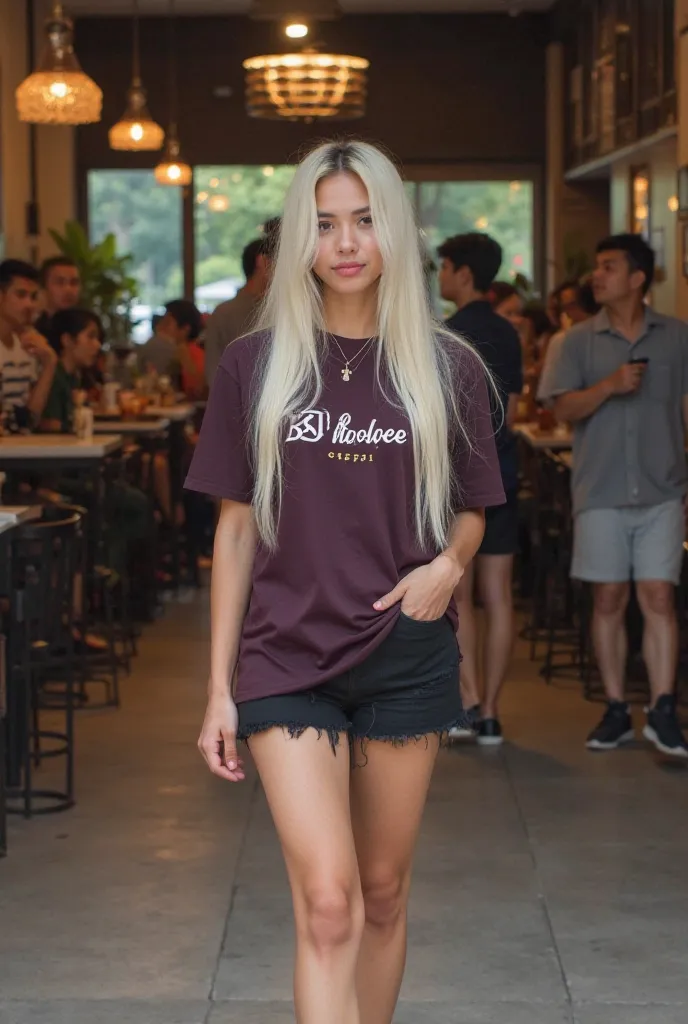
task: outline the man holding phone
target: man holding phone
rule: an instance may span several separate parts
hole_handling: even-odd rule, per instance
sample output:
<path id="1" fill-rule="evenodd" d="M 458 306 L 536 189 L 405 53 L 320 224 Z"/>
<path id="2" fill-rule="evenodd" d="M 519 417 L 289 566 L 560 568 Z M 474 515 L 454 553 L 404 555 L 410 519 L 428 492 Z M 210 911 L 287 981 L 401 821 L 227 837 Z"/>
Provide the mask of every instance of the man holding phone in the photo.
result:
<path id="1" fill-rule="evenodd" d="M 572 329 L 566 337 L 556 368 L 552 390 L 557 418 L 574 424 L 574 451 L 572 481 L 574 525 L 573 577 L 593 583 L 594 603 L 592 630 L 595 653 L 608 701 L 604 717 L 586 740 L 589 750 L 610 750 L 634 738 L 633 724 L 625 693 L 627 646 L 625 615 L 633 579 L 644 621 L 643 652 L 649 676 L 652 698 L 643 735 L 665 754 L 688 759 L 688 748 L 676 715 L 675 682 L 678 654 L 678 632 L 674 591 L 680 577 L 685 533 L 684 500 L 687 489 L 685 438 L 688 415 L 688 328 L 682 321 L 656 313 L 643 302 L 654 276 L 654 252 L 640 235 L 623 234 L 610 237 L 598 244 L 592 291 L 602 310 L 591 320 Z"/>

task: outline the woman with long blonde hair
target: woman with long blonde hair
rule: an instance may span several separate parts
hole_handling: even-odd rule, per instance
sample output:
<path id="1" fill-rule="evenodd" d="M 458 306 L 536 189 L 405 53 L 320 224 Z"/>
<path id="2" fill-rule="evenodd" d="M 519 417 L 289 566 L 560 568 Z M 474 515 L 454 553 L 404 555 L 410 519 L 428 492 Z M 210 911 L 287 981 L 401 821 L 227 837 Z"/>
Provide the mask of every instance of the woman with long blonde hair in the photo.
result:
<path id="1" fill-rule="evenodd" d="M 418 230 L 400 176 L 389 158 L 369 143 L 348 141 L 321 144 L 302 160 L 287 196 L 272 281 L 257 331 L 228 346 L 220 364 L 186 486 L 223 499 L 215 543 L 211 597 L 211 665 L 208 706 L 198 744 L 212 772 L 231 782 L 245 778 L 236 742 L 245 739 L 256 764 L 282 845 L 292 892 L 296 929 L 295 1005 L 298 1024 L 391 1024 L 406 956 L 406 912 L 414 847 L 440 738 L 465 718 L 459 697 L 454 589 L 482 541 L 485 507 L 503 502 L 484 368 L 470 346 L 437 324 L 430 313 Z"/>

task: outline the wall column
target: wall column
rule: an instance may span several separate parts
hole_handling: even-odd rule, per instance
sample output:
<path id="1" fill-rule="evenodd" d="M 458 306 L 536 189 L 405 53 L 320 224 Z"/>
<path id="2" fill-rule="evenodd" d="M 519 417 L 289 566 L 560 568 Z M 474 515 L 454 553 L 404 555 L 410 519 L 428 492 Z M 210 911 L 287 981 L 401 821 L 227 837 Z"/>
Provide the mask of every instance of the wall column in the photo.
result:
<path id="1" fill-rule="evenodd" d="M 18 120 L 15 103 L 15 89 L 28 73 L 28 54 L 26 6 L 22 0 L 0 0 L 0 167 L 2 247 L 5 256 L 29 259 L 36 244 L 39 260 L 55 251 L 55 247 L 47 232 L 50 227 L 61 229 L 65 221 L 74 216 L 76 187 L 74 150 L 75 128 L 44 125 L 36 130 L 37 182 L 40 233 L 37 240 L 27 236 L 27 205 L 31 197 L 29 127 Z M 43 22 L 48 8 L 48 0 L 35 0 L 36 54 L 38 59 L 44 45 Z"/>

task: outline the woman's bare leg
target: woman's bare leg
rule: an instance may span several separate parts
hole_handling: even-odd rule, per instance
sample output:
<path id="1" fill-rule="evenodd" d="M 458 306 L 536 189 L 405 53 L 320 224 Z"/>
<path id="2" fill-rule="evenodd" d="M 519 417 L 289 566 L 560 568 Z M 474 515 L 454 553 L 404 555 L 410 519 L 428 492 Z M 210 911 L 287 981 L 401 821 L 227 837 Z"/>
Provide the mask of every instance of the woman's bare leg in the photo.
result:
<path id="1" fill-rule="evenodd" d="M 316 730 L 308 729 L 296 740 L 281 729 L 270 729 L 251 738 L 250 744 L 283 849 L 292 892 L 296 926 L 295 1004 L 297 1024 L 360 1024 L 356 990 L 356 968 L 363 927 L 364 914 L 349 807 L 350 761 L 346 736 L 342 735 L 335 755 L 326 736 L 319 738 Z"/>
<path id="2" fill-rule="evenodd" d="M 407 910 L 413 855 L 429 785 L 439 745 L 437 737 L 430 736 L 401 746 L 379 741 L 366 741 L 362 750 L 359 742 L 354 748 L 355 766 L 351 779 L 351 812 L 365 911 L 365 927 L 358 965 L 358 996 L 361 1024 L 391 1024 L 403 977 L 406 955 Z"/>

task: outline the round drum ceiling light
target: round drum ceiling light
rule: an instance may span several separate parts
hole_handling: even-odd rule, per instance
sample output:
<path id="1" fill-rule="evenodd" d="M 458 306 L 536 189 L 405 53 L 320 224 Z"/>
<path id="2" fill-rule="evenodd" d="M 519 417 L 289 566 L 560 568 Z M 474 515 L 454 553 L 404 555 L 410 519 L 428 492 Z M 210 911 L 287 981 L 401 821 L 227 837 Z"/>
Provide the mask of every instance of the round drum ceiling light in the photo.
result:
<path id="1" fill-rule="evenodd" d="M 367 71 L 370 61 L 357 56 L 321 53 L 310 48 L 298 53 L 261 55 L 245 60 L 243 66 L 246 72 L 246 103 L 248 116 L 276 120 L 303 120 L 310 122 L 317 119 L 348 120 L 364 117 L 367 97 Z"/>

